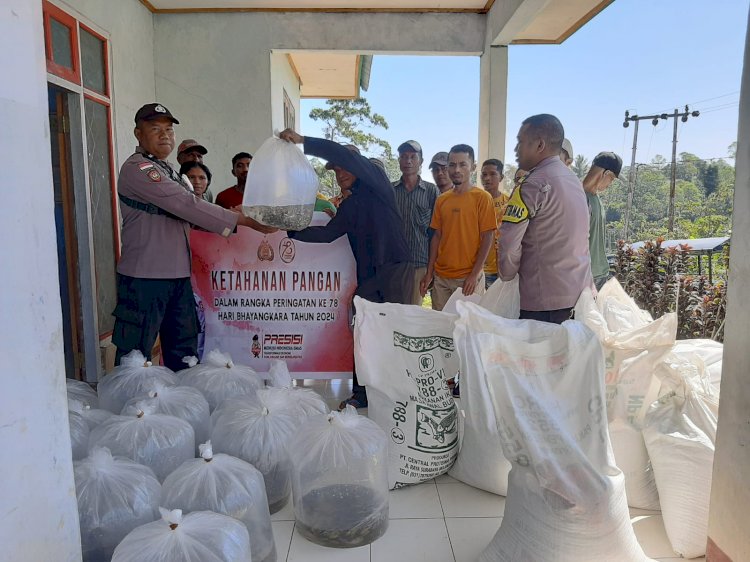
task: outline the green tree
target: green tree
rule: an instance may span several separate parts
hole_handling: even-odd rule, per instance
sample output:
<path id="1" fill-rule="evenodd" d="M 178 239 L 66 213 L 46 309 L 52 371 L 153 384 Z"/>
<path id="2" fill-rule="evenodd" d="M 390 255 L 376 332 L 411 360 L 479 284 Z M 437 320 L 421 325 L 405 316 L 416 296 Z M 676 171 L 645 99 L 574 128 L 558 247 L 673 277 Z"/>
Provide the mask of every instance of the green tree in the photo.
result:
<path id="1" fill-rule="evenodd" d="M 365 152 L 369 152 L 372 145 L 378 146 L 386 154 L 391 155 L 392 151 L 389 143 L 368 130 L 380 128 L 388 129 L 388 123 L 382 115 L 373 112 L 368 101 L 362 97 L 357 99 L 334 100 L 330 99 L 326 101 L 327 108 L 315 108 L 310 113 L 310 118 L 324 123 L 323 130 L 325 138 L 336 142 L 353 144 Z"/>
<path id="2" fill-rule="evenodd" d="M 737 141 L 734 141 L 729 145 L 728 150 L 728 157 L 731 159 L 736 159 L 737 145 Z"/>
<path id="3" fill-rule="evenodd" d="M 365 153 L 376 150 L 385 166 L 389 179 L 394 180 L 400 176 L 397 160 L 393 158 L 390 144 L 372 131 L 379 129 L 388 129 L 388 123 L 382 115 L 373 112 L 369 102 L 362 98 L 339 100 L 326 100 L 326 108 L 314 108 L 310 113 L 310 118 L 316 121 L 322 121 L 324 137 L 335 142 L 353 144 Z M 320 192 L 329 197 L 335 196 L 340 191 L 335 181 L 335 174 L 331 171 L 325 169 L 325 163 L 316 158 L 312 158 L 312 164 L 320 180 Z"/>
<path id="4" fill-rule="evenodd" d="M 573 163 L 571 167 L 572 171 L 582 180 L 586 175 L 590 169 L 590 165 L 587 159 L 583 155 L 579 154 L 575 158 Z"/>

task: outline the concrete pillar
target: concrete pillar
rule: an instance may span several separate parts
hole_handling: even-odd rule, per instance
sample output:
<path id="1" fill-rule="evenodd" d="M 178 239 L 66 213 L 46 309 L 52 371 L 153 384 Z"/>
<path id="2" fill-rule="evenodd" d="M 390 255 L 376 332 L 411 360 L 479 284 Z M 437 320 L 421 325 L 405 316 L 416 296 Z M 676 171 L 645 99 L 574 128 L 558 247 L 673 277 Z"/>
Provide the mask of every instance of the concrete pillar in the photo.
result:
<path id="1" fill-rule="evenodd" d="M 508 61 L 508 47 L 488 45 L 480 59 L 480 98 L 479 121 L 479 146 L 477 158 L 479 164 L 487 158 L 497 158 L 504 161 L 505 155 Z"/>
<path id="2" fill-rule="evenodd" d="M 73 561 L 82 559 L 68 424 L 62 336 L 62 320 L 58 281 L 44 45 L 41 0 L 4 0 L 0 5 L 0 68 L 4 69 L 4 79 L 0 81 L 0 151 L 5 163 L 0 172 L 4 199 L 0 207 L 0 234 L 3 269 L 0 297 L 0 482 L 0 556 L 3 560 L 54 561 Z"/>
<path id="3" fill-rule="evenodd" d="M 720 406 L 713 475 L 709 524 L 709 542 L 706 559 L 716 562 L 731 560 L 737 562 L 750 560 L 750 519 L 747 514 L 747 507 L 750 503 L 750 371 L 750 349 L 747 344 L 750 331 L 750 216 L 747 211 L 750 207 L 750 34 L 746 41 L 741 89 L 734 203 L 728 290 L 728 304 L 725 328 L 724 354 Z"/>

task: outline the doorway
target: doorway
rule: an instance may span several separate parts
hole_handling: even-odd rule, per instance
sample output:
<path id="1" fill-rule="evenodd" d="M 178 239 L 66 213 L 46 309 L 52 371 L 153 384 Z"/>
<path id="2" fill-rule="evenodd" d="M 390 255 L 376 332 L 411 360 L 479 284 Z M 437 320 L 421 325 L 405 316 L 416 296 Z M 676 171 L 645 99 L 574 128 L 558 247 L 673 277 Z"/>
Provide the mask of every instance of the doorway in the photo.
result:
<path id="1" fill-rule="evenodd" d="M 49 115 L 54 197 L 54 210 L 57 245 L 59 282 L 63 322 L 63 335 L 66 377 L 82 380 L 83 376 L 82 368 L 83 362 L 82 321 L 80 288 L 78 272 L 78 242 L 76 229 L 74 188 L 71 161 L 70 116 L 67 90 L 48 83 Z"/>

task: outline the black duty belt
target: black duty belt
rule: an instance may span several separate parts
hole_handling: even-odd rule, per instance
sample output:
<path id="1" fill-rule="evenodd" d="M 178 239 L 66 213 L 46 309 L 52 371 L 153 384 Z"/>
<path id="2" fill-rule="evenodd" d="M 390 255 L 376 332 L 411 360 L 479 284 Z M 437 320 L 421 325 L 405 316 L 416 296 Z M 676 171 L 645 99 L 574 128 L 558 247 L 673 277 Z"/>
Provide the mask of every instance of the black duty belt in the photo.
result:
<path id="1" fill-rule="evenodd" d="M 154 204 L 141 202 L 118 193 L 118 197 L 122 203 L 129 207 L 154 215 L 161 215 L 180 220 L 177 216 L 162 209 Z"/>

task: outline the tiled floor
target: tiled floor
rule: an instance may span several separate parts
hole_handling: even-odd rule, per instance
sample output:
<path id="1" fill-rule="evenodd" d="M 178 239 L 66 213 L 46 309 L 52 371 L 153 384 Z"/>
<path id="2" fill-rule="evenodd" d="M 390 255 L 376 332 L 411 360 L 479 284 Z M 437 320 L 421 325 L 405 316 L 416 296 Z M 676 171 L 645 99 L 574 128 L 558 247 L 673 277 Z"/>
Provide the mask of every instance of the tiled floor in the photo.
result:
<path id="1" fill-rule="evenodd" d="M 446 475 L 428 482 L 390 492 L 390 525 L 385 535 L 370 545 L 354 549 L 335 549 L 322 547 L 308 541 L 294 531 L 294 517 L 291 503 L 271 517 L 279 562 L 474 562 L 498 529 L 504 512 L 505 498 L 468 486 Z M 660 513 L 631 509 L 631 517 L 636 535 L 647 556 L 660 561 L 682 560 L 673 552 L 666 536 Z M 303 386 L 312 388 L 322 395 L 333 410 L 350 392 L 350 381 L 306 381 Z"/>

